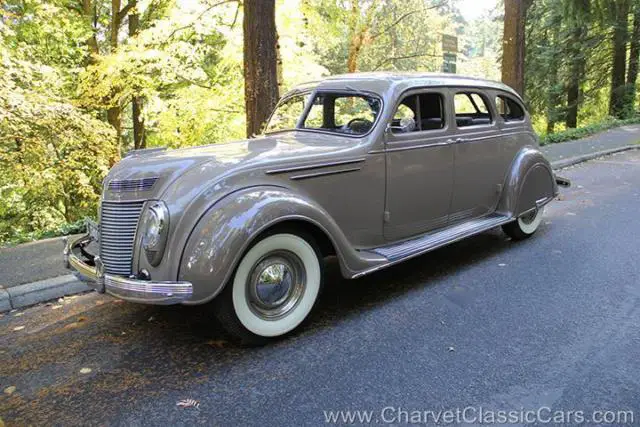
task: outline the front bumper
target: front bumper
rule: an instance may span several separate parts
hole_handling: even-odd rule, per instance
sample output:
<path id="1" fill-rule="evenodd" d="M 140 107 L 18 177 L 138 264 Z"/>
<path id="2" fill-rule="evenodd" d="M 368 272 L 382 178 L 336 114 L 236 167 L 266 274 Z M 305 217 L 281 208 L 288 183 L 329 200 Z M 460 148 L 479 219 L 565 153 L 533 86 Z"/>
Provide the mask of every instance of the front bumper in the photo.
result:
<path id="1" fill-rule="evenodd" d="M 134 302 L 161 305 L 168 305 L 180 303 L 191 298 L 193 287 L 190 282 L 174 282 L 143 280 L 108 274 L 104 273 L 99 257 L 95 255 L 94 260 L 84 260 L 77 254 L 77 250 L 85 247 L 92 239 L 91 235 L 87 234 L 76 238 L 70 239 L 66 242 L 63 253 L 65 266 L 73 271 L 76 276 L 101 293 L 107 293 L 121 299 Z"/>

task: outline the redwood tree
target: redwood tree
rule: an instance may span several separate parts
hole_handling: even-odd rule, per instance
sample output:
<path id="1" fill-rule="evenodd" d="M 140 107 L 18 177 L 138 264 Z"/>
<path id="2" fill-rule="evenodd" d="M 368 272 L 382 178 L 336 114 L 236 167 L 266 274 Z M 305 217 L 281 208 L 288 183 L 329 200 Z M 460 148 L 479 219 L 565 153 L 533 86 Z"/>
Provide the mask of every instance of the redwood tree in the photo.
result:
<path id="1" fill-rule="evenodd" d="M 636 0 L 634 3 L 634 9 L 633 13 L 634 17 L 633 22 L 633 29 L 630 48 L 629 67 L 628 66 L 627 82 L 629 97 L 629 103 L 631 107 L 635 106 L 636 91 L 637 93 L 636 87 L 639 69 L 640 53 L 640 1 Z"/>
<path id="2" fill-rule="evenodd" d="M 524 92 L 524 85 L 526 41 L 525 30 L 527 12 L 534 0 L 504 0 L 505 10 L 503 45 L 502 72 L 502 81 L 513 88 L 522 96 Z"/>
<path id="3" fill-rule="evenodd" d="M 611 2 L 611 11 L 614 19 L 613 24 L 612 41 L 613 51 L 611 75 L 611 89 L 609 109 L 611 116 L 621 118 L 625 115 L 627 104 L 626 70 L 627 60 L 628 28 L 628 18 L 630 7 L 629 0 L 616 0 Z"/>
<path id="4" fill-rule="evenodd" d="M 144 120 L 142 118 L 143 99 L 139 96 L 134 96 L 131 103 L 132 107 L 132 119 L 134 143 L 134 149 L 142 149 L 146 148 L 146 140 Z M 140 25 L 140 18 L 137 9 L 137 0 L 130 0 L 129 4 L 132 4 L 132 13 L 129 14 L 128 19 L 128 28 L 129 36 L 133 37 L 138 34 Z"/>
<path id="5" fill-rule="evenodd" d="M 278 100 L 277 43 L 277 36 L 275 20 L 275 0 L 245 0 L 243 24 L 244 36 L 244 68 L 246 123 L 246 131 L 248 137 L 259 134 Z"/>

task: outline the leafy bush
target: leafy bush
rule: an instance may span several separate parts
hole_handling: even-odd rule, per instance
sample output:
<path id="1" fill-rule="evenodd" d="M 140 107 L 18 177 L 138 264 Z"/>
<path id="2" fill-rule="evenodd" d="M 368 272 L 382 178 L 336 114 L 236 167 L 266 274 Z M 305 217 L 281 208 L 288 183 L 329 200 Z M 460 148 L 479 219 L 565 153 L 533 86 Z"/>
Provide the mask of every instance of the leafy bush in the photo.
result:
<path id="1" fill-rule="evenodd" d="M 592 124 L 579 128 L 569 129 L 551 134 L 543 134 L 540 138 L 540 144 L 543 145 L 566 142 L 583 138 L 606 130 L 625 125 L 630 124 L 640 123 L 640 116 L 635 117 L 623 120 L 609 118 L 602 122 Z"/>
<path id="2" fill-rule="evenodd" d="M 58 77 L 53 69 L 11 56 L 6 50 L 0 50 L 0 244 L 23 239 L 27 236 L 40 236 L 51 230 L 59 230 L 87 216 L 93 216 L 96 210 L 103 178 L 118 157 L 113 130 L 105 123 L 81 111 L 66 100 L 40 87 L 55 87 L 55 83 L 43 84 Z"/>

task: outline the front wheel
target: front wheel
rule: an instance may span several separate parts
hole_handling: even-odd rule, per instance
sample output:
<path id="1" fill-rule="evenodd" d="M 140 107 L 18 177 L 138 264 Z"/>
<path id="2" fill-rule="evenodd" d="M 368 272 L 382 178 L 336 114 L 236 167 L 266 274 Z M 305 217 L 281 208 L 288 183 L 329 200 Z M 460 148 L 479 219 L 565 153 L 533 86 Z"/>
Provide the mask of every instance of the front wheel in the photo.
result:
<path id="1" fill-rule="evenodd" d="M 322 286 L 323 272 L 323 259 L 317 246 L 310 236 L 285 233 L 266 236 L 252 246 L 243 257 L 236 270 L 233 280 L 216 299 L 216 315 L 228 332 L 244 344 L 255 345 L 264 344 L 272 338 L 283 336 L 296 328 L 307 318 L 315 304 Z"/>
<path id="2" fill-rule="evenodd" d="M 536 208 L 536 209 L 521 216 L 516 220 L 510 223 L 503 225 L 503 231 L 514 240 L 523 240 L 532 236 L 538 229 L 541 223 L 544 211 L 544 207 Z"/>

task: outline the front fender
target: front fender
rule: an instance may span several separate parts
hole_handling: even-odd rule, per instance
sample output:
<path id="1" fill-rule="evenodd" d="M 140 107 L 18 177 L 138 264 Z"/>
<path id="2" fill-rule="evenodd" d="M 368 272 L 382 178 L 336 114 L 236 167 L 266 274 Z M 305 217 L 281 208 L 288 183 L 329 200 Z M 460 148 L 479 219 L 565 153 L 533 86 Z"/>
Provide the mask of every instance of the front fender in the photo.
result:
<path id="1" fill-rule="evenodd" d="M 524 147 L 517 154 L 506 177 L 503 192 L 497 210 L 500 214 L 515 218 L 533 208 L 541 206 L 552 200 L 558 193 L 558 189 L 550 163 L 538 149 L 531 147 Z"/>
<path id="2" fill-rule="evenodd" d="M 357 269 L 358 257 L 337 225 L 326 211 L 312 201 L 286 188 L 267 186 L 249 188 L 232 193 L 217 201 L 198 222 L 191 233 L 183 250 L 178 273 L 179 280 L 187 280 L 193 284 L 192 298 L 185 304 L 201 304 L 209 301 L 219 294 L 231 277 L 241 257 L 255 238 L 268 228 L 280 222 L 290 220 L 305 221 L 322 230 L 331 240 L 337 251 L 343 273 L 349 274 L 352 268 Z"/>

